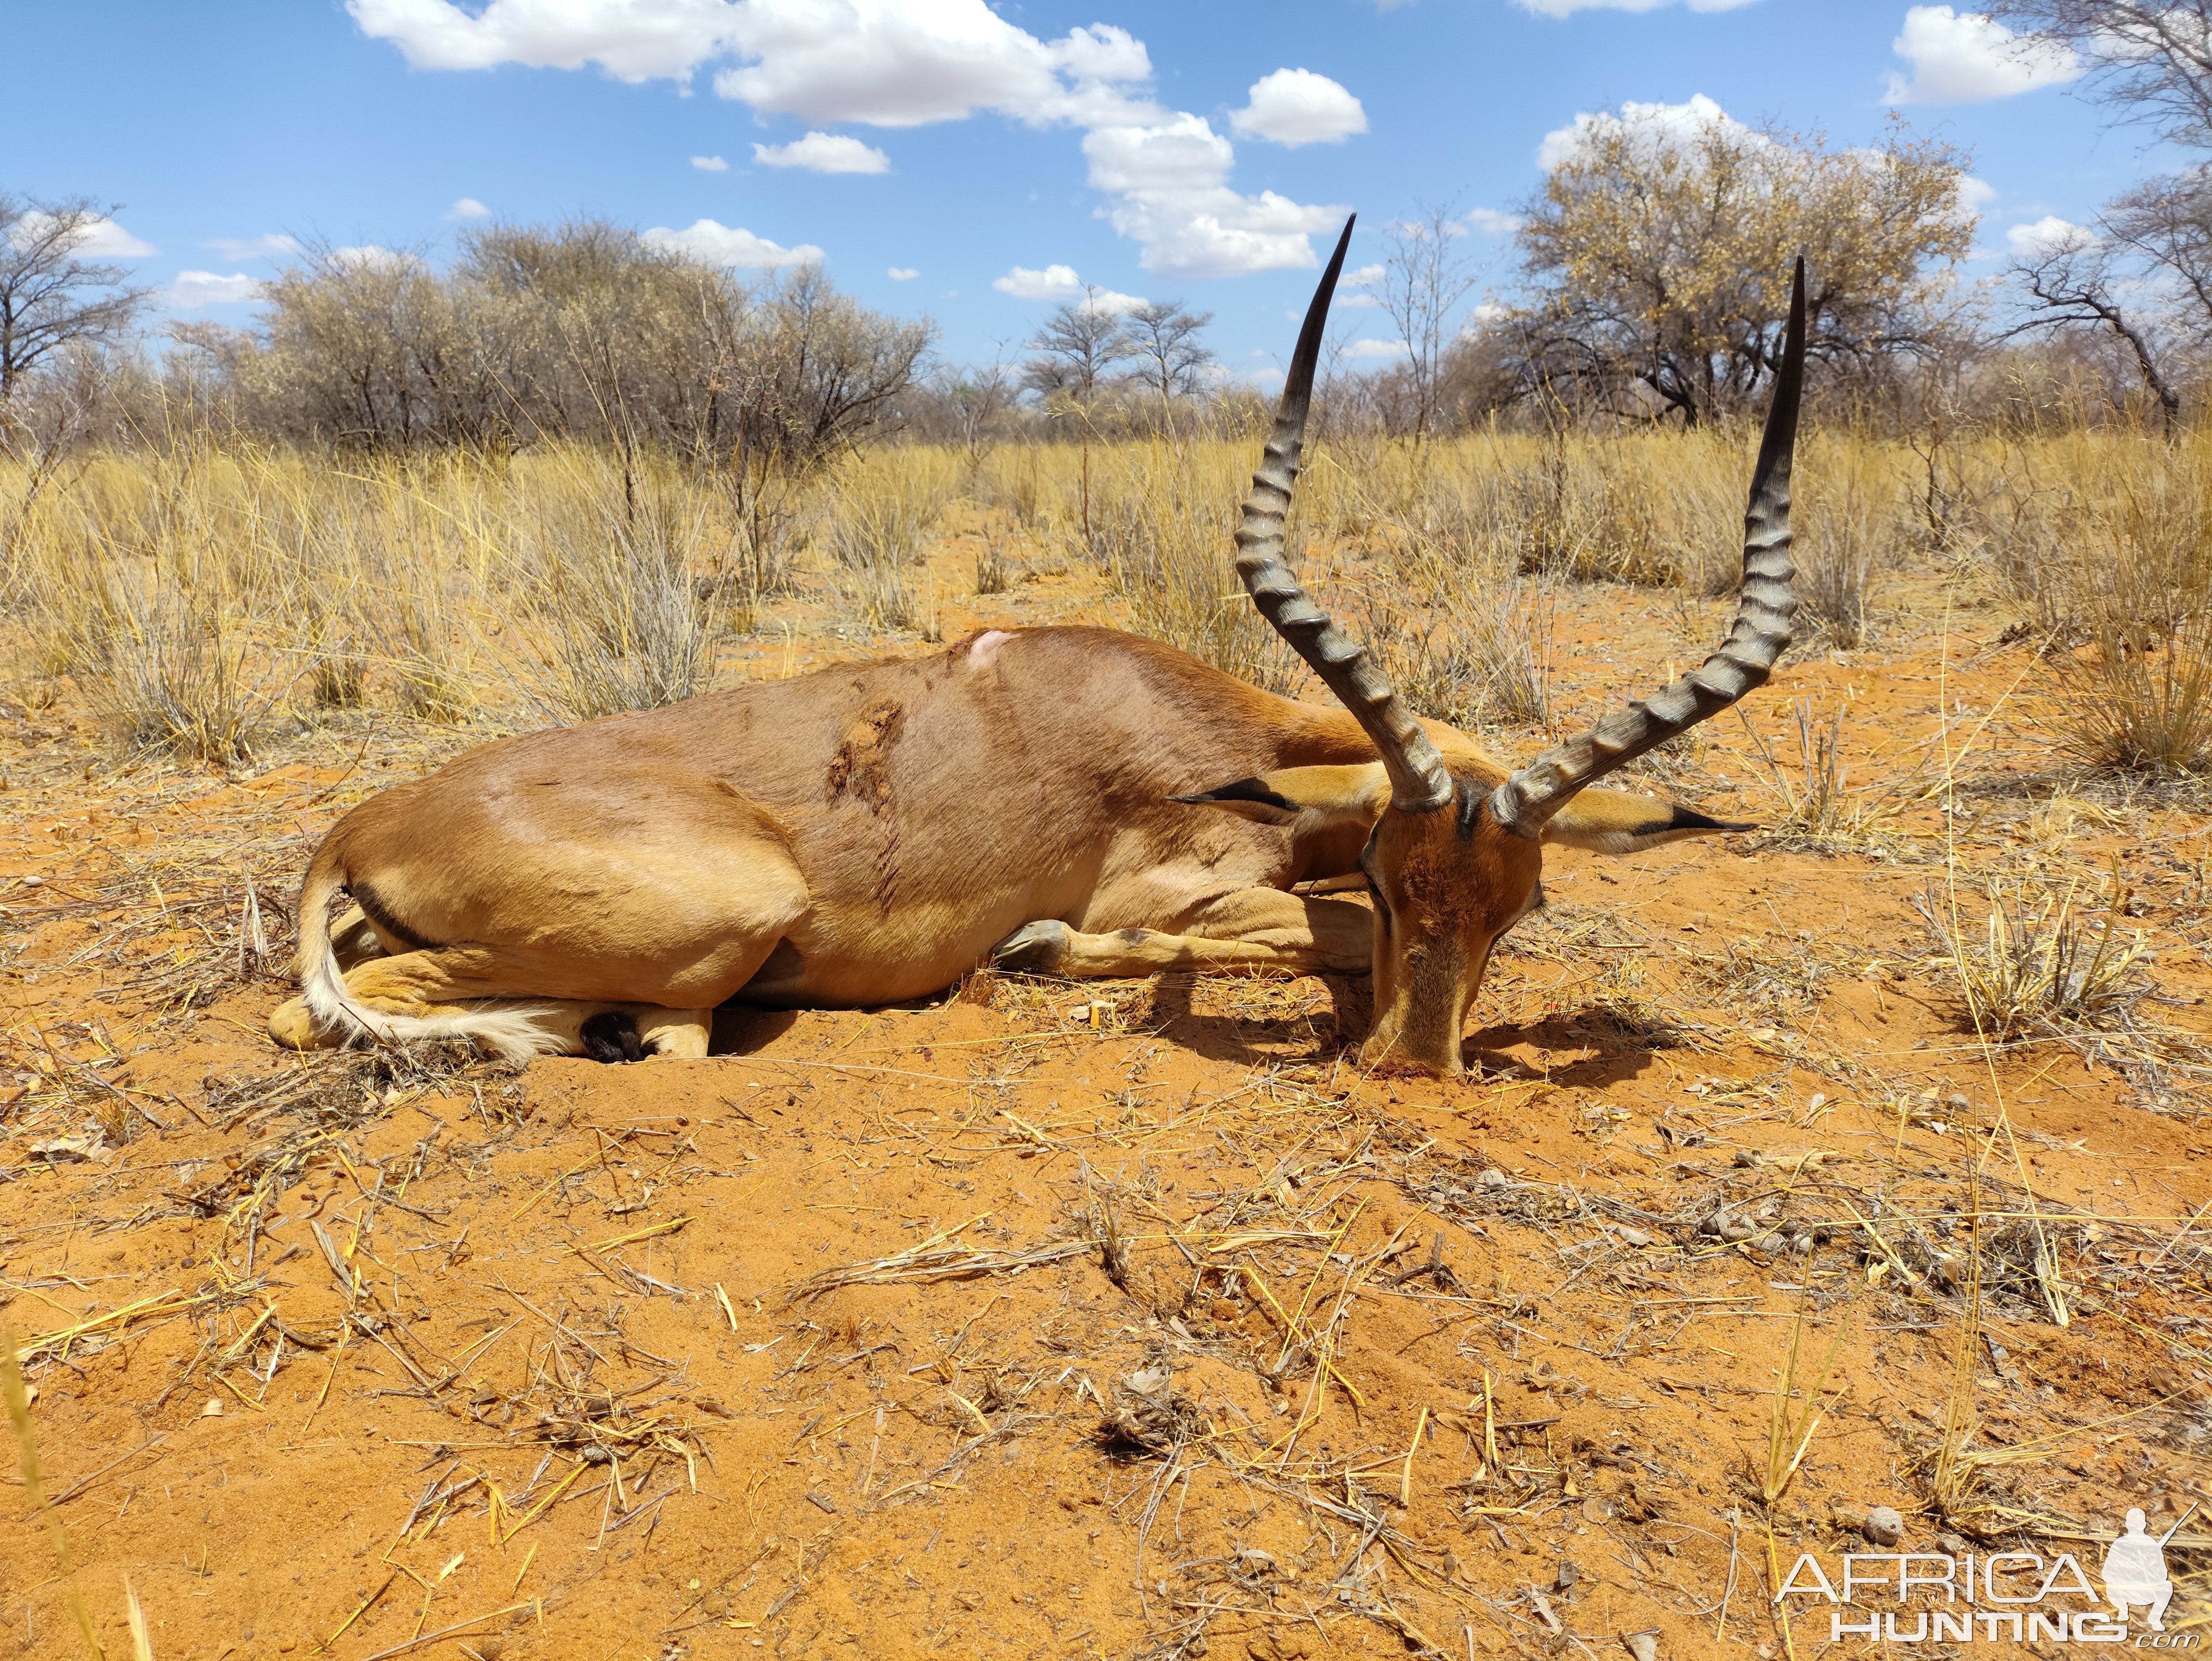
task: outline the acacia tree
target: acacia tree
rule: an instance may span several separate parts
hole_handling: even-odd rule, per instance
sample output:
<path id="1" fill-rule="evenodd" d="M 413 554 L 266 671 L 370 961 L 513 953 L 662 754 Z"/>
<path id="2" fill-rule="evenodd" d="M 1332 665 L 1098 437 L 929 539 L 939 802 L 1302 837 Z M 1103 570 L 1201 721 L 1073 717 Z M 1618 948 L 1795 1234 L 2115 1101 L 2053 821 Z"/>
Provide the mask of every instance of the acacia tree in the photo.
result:
<path id="1" fill-rule="evenodd" d="M 1943 332 L 1937 308 L 1948 270 L 1967 252 L 1973 226 L 1959 195 L 1966 159 L 1951 147 L 1893 130 L 1878 149 L 1830 150 L 1820 137 L 1744 127 L 1716 113 L 1691 125 L 1640 114 L 1594 120 L 1526 207 L 1518 245 L 1538 303 L 1500 319 L 1493 332 L 1517 344 L 1525 389 L 1577 386 L 1612 407 L 1653 406 L 1694 425 L 1748 401 L 1779 366 L 1788 271 L 1796 253 L 1808 259 L 1808 353 L 1849 368 L 1871 369 L 1895 354 L 1933 351 Z"/>
<path id="2" fill-rule="evenodd" d="M 2170 435 L 2180 410 L 2176 385 L 2184 353 L 2212 342 L 2212 161 L 2171 175 L 2151 178 L 2112 201 L 2062 254 L 2015 261 L 2011 273 L 2039 311 L 2024 327 L 2073 323 L 2110 331 L 2127 345 L 2147 386 L 2159 399 Z M 1997 0 L 1991 12 L 2042 43 L 2072 52 L 2089 70 L 2091 92 L 2111 108 L 2116 120 L 2147 126 L 2160 138 L 2197 150 L 2212 150 L 2212 0 Z M 2055 305 L 2048 297 L 2055 277 L 2081 277 L 2070 305 Z"/>
<path id="3" fill-rule="evenodd" d="M 1999 21 L 2016 27 L 2034 40 L 2072 52 L 2090 73 L 2093 93 L 2112 106 L 2120 119 L 2150 126 L 2160 137 L 2196 149 L 2212 149 L 2212 0 L 1988 0 L 1981 9 Z"/>
<path id="4" fill-rule="evenodd" d="M 1200 373 L 1216 358 L 1198 336 L 1213 320 L 1212 313 L 1192 313 L 1178 300 L 1149 301 L 1127 312 L 1122 327 L 1130 357 L 1142 362 L 1141 376 L 1150 390 L 1157 392 L 1164 405 L 1174 395 L 1189 395 L 1200 390 Z"/>
<path id="5" fill-rule="evenodd" d="M 1064 303 L 1050 313 L 1028 346 L 1035 355 L 1024 365 L 1024 386 L 1048 398 L 1061 392 L 1085 407 L 1095 397 L 1112 366 L 1130 357 L 1134 349 L 1116 311 L 1100 304 L 1097 289 L 1086 284 L 1083 299 Z"/>
<path id="6" fill-rule="evenodd" d="M 1455 247 L 1465 234 L 1456 219 L 1455 204 L 1424 204 L 1417 219 L 1395 222 L 1389 230 L 1391 244 L 1376 292 L 1408 352 L 1405 372 L 1413 402 L 1413 436 L 1418 447 L 1437 419 L 1449 318 L 1480 276 L 1476 265 Z"/>
<path id="7" fill-rule="evenodd" d="M 46 204 L 0 192 L 0 405 L 11 400 L 27 375 L 51 355 L 73 345 L 99 346 L 111 344 L 127 332 L 150 290 L 125 287 L 129 272 L 121 265 L 78 258 L 78 250 L 115 209 L 97 209 L 88 198 Z"/>
<path id="8" fill-rule="evenodd" d="M 2008 272 L 2027 295 L 2032 307 L 2027 319 L 2006 332 L 2008 338 L 2040 330 L 2080 326 L 2106 331 L 2127 350 L 2143 382 L 2158 401 L 2166 433 L 2172 437 L 2182 408 L 2179 395 L 2165 368 L 2165 343 L 2140 308 L 2123 304 L 2120 295 L 2128 282 L 2118 245 L 2076 227 L 2055 239 L 2036 252 L 2016 257 Z"/>

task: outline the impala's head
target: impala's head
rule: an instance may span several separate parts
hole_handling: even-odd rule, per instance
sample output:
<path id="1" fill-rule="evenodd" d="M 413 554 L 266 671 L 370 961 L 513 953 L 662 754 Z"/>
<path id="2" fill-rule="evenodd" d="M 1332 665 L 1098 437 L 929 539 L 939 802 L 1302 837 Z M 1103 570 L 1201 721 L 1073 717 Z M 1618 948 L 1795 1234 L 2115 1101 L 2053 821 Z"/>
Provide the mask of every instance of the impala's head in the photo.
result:
<path id="1" fill-rule="evenodd" d="M 1359 645 L 1315 605 L 1283 561 L 1284 521 L 1297 472 L 1323 324 L 1352 228 L 1348 222 L 1305 318 L 1267 446 L 1237 536 L 1238 574 L 1260 611 L 1346 706 L 1374 742 L 1380 760 L 1369 767 L 1294 768 L 1186 799 L 1316 832 L 1354 818 L 1370 826 L 1359 862 L 1375 904 L 1375 1016 L 1366 1060 L 1401 1059 L 1445 1075 L 1462 1072 L 1461 1032 L 1498 938 L 1540 902 L 1541 848 L 1547 841 L 1620 854 L 1731 826 L 1662 801 L 1588 788 L 1610 772 L 1735 702 L 1764 682 L 1787 643 L 1792 612 L 1789 482 L 1802 379 L 1805 329 L 1802 260 L 1795 273 L 1788 330 L 1749 499 L 1741 603 L 1728 637 L 1700 666 L 1652 696 L 1613 710 L 1586 733 L 1546 751 L 1498 784 L 1453 770 Z"/>

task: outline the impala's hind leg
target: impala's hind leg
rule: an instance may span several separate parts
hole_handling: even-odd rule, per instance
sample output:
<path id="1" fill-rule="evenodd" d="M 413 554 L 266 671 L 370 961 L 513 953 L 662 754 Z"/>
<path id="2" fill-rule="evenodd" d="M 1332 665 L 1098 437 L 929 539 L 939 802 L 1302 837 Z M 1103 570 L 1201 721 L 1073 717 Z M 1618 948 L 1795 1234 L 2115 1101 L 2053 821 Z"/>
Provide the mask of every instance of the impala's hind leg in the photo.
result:
<path id="1" fill-rule="evenodd" d="M 360 907 L 352 905 L 331 925 L 331 949 L 341 971 L 349 971 L 362 963 L 386 955 L 386 948 Z M 272 1013 L 268 1029 L 272 1037 L 285 1047 L 300 1050 L 333 1046 L 343 1041 L 343 1034 L 323 1031 L 313 1019 L 303 998 L 295 996 Z"/>
<path id="2" fill-rule="evenodd" d="M 678 1011 L 642 1005 L 601 1006 L 580 1004 L 573 1007 L 592 1011 L 578 1025 L 576 1051 L 604 1062 L 634 1062 L 653 1056 L 698 1059 L 708 1056 L 714 1009 Z"/>
<path id="3" fill-rule="evenodd" d="M 386 950 L 362 910 L 357 905 L 350 907 L 331 924 L 330 946 L 342 972 L 371 958 L 386 954 Z"/>
<path id="4" fill-rule="evenodd" d="M 1204 972 L 1267 970 L 1364 974 L 1371 966 L 1374 918 L 1369 909 L 1343 901 L 1296 896 L 1273 889 L 1239 890 L 1200 909 L 1178 933 L 1134 928 L 1086 934 L 1054 919 L 1032 922 L 1000 943 L 992 954 L 994 967 L 1082 978 L 1135 977 L 1167 970 Z"/>
<path id="5" fill-rule="evenodd" d="M 558 985 L 560 979 L 530 962 L 527 952 L 471 946 L 369 957 L 345 975 L 348 994 L 374 1014 L 401 1019 L 413 1026 L 412 1037 L 464 1037 L 500 1054 L 520 1059 L 538 1055 L 591 1055 L 603 1060 L 641 1059 L 652 1056 L 702 1058 L 708 1052 L 714 1006 L 679 1008 L 629 999 L 515 996 L 519 989 L 534 984 Z M 295 998 L 275 1012 L 269 1031 L 279 1043 L 301 1050 L 343 1044 L 352 1034 L 316 1024 L 302 999 Z"/>

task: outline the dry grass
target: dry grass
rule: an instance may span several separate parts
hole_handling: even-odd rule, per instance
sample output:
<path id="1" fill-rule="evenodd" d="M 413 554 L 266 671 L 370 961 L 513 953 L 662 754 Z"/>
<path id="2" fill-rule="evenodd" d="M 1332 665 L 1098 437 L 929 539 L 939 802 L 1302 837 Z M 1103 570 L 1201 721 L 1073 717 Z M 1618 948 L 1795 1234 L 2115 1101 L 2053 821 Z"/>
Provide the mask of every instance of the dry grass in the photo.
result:
<path id="1" fill-rule="evenodd" d="M 913 629 L 927 618 L 930 610 L 927 574 L 921 570 L 925 543 L 951 493 L 953 458 L 948 453 L 916 448 L 849 458 L 833 475 L 820 506 L 817 536 L 848 576 L 848 591 L 860 614 L 880 629 Z"/>
<path id="2" fill-rule="evenodd" d="M 41 684 L 72 679 L 122 747 L 233 762 L 289 721 L 380 706 L 428 722 L 500 728 L 648 706 L 701 691 L 728 675 L 729 642 L 760 624 L 845 618 L 867 631 L 936 637 L 939 596 L 1006 594 L 1018 580 L 1089 565 L 1106 576 L 1119 619 L 1263 686 L 1311 694 L 1310 678 L 1255 618 L 1230 567 L 1231 537 L 1258 434 L 1228 430 L 1078 446 L 1003 445 L 977 457 L 915 445 L 854 453 L 818 480 L 750 494 L 673 461 L 550 447 L 515 458 L 346 462 L 200 438 L 159 452 L 92 454 L 40 487 L 0 467 L 0 493 L 17 502 L 14 560 L 0 593 L 25 646 L 16 699 L 42 705 Z M 1829 646 L 1863 642 L 1884 575 L 1948 561 L 1949 576 L 1997 596 L 2054 649 L 2022 691 L 2077 770 L 2193 777 L 2212 757 L 2212 441 L 2166 447 L 2124 432 L 1946 441 L 1939 456 L 1859 433 L 1809 434 L 1799 468 L 1799 556 L 1808 618 Z M 1421 447 L 1323 434 L 1309 455 L 1290 545 L 1310 587 L 1364 635 L 1415 707 L 1462 725 L 1547 730 L 1553 715 L 1552 617 L 1559 583 L 1595 579 L 1658 586 L 1686 615 L 1734 584 L 1752 435 L 1734 429 L 1690 434 L 1479 433 Z M 1845 788 L 1831 731 L 1800 720 L 1800 752 L 1765 766 L 1798 837 L 1862 840 L 1897 798 Z M 929 554 L 945 529 L 983 527 L 969 573 L 933 572 Z"/>
<path id="3" fill-rule="evenodd" d="M 1778 755 L 1740 705 L 1735 712 L 1765 774 L 1762 782 L 1782 804 L 1785 816 L 1770 832 L 1778 846 L 1830 852 L 1864 844 L 1879 835 L 1884 825 L 1930 794 L 1932 786 L 1924 767 L 1899 770 L 1856 788 L 1851 786 L 1844 751 L 1845 709 L 1839 705 L 1824 721 L 1814 715 L 1810 700 L 1799 698 L 1793 706 L 1794 734 L 1784 737 Z"/>
<path id="4" fill-rule="evenodd" d="M 1938 952 L 1954 965 L 1972 1027 L 1997 1046 L 2045 1037 L 2077 1043 L 2132 1032 L 2138 1007 L 2149 991 L 2148 948 L 2139 930 L 2123 930 L 2125 888 L 2115 867 L 2103 904 L 2081 904 L 2078 882 L 2060 891 L 1992 883 L 1972 912 L 1960 912 L 1932 891 L 1917 902 Z"/>

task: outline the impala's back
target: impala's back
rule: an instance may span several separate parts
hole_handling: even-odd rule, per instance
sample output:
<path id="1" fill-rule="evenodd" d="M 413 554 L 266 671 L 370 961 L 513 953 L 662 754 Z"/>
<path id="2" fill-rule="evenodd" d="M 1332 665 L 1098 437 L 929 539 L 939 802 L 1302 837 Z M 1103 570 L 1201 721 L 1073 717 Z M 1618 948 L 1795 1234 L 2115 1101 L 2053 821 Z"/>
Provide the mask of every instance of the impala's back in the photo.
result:
<path id="1" fill-rule="evenodd" d="M 741 891 L 760 870 L 793 871 L 801 887 L 764 958 L 736 983 L 696 984 L 690 995 L 714 1003 L 743 990 L 749 1001 L 843 1004 L 894 1001 L 939 990 L 983 960 L 994 942 L 1034 918 L 1060 918 L 1083 929 L 1168 928 L 1222 892 L 1291 881 L 1299 855 L 1282 831 L 1170 802 L 1170 795 L 1279 767 L 1371 758 L 1371 745 L 1342 714 L 1269 696 L 1157 643 L 1104 629 L 1073 627 L 989 633 L 930 657 L 865 663 L 701 697 L 675 706 L 491 744 L 356 808 L 331 836 L 352 889 L 391 949 L 575 938 L 602 960 L 627 956 L 603 938 L 606 918 L 642 904 L 664 938 L 689 932 L 661 867 L 710 849 L 720 881 Z"/>

